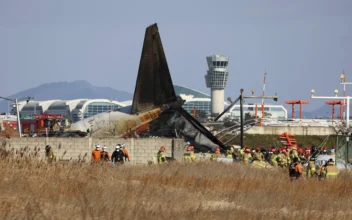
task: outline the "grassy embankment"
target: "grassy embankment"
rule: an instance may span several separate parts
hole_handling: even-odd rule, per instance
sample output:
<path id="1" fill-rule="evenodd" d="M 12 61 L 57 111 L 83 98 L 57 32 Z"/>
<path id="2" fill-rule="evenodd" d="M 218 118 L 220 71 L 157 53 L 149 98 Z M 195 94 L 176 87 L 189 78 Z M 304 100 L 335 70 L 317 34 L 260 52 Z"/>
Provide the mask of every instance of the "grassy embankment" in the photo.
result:
<path id="1" fill-rule="evenodd" d="M 277 135 L 263 135 L 245 134 L 244 141 L 245 145 L 249 146 L 250 147 L 261 146 L 265 147 L 274 146 L 282 146 L 280 140 Z M 313 145 L 318 146 L 325 140 L 326 136 L 310 136 L 296 135 L 295 138 L 296 139 L 298 144 L 302 144 L 304 147 Z M 336 145 L 336 136 L 329 136 L 329 137 L 325 146 L 331 147 Z M 237 136 L 231 143 L 231 144 L 235 144 L 240 145 L 240 136 Z M 226 140 L 231 139 L 231 135 L 228 135 L 221 141 L 226 142 Z"/>
<path id="2" fill-rule="evenodd" d="M 0 178 L 0 207 L 1 219 L 311 219 L 352 219 L 352 213 L 350 206 L 352 199 L 352 175 L 344 172 L 337 180 L 329 181 L 319 181 L 314 179 L 290 182 L 285 170 L 261 170 L 239 164 L 199 163 L 187 165 L 173 164 L 144 166 L 102 167 L 92 167 L 87 164 L 57 164 L 50 165 L 40 161 L 9 156 L 7 151 L 0 150 L 0 167 L 2 174 Z"/>

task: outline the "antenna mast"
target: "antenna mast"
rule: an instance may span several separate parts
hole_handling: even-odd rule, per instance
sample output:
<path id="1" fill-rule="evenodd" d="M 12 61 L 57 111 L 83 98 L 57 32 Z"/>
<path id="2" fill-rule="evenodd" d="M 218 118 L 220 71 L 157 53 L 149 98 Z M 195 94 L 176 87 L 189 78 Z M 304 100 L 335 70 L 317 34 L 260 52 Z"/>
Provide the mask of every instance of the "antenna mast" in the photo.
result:
<path id="1" fill-rule="evenodd" d="M 262 98 L 262 107 L 261 105 L 262 109 L 262 116 L 260 121 L 260 125 L 261 127 L 263 122 L 264 116 L 264 100 L 265 92 L 266 82 L 266 78 L 267 72 L 266 74 L 266 70 L 265 68 L 264 79 L 263 85 Z"/>

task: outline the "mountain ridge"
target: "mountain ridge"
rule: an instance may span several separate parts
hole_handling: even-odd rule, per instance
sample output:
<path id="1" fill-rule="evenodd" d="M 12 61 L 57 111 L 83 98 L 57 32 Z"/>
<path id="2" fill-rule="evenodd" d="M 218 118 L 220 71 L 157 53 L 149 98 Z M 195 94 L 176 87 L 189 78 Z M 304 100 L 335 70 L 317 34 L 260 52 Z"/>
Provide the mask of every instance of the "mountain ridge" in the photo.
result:
<path id="1" fill-rule="evenodd" d="M 56 99 L 61 100 L 84 99 L 111 99 L 121 101 L 125 101 L 130 100 L 134 97 L 131 93 L 114 89 L 110 87 L 99 86 L 95 86 L 88 82 L 84 80 L 78 80 L 70 82 L 66 81 L 45 83 L 35 87 L 21 91 L 8 97 L 9 98 L 13 99 L 17 98 L 32 97 L 39 101 L 46 100 L 54 100 Z M 8 101 L 0 101 L 0 112 L 8 112 Z"/>

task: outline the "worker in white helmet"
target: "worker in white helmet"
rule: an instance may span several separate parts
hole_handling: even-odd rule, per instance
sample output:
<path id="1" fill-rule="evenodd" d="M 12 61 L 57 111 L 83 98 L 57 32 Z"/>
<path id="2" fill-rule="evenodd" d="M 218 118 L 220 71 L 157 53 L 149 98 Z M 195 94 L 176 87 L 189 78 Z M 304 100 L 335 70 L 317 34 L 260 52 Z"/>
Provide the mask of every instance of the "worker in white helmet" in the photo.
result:
<path id="1" fill-rule="evenodd" d="M 101 145 L 97 144 L 96 143 L 95 148 L 92 152 L 91 161 L 93 163 L 98 163 L 100 162 L 100 158 L 101 154 L 100 146 Z"/>
<path id="2" fill-rule="evenodd" d="M 125 156 L 122 150 L 121 149 L 121 145 L 119 144 L 115 147 L 115 151 L 112 153 L 111 160 L 115 165 L 120 165 L 124 164 L 124 158 Z"/>
<path id="3" fill-rule="evenodd" d="M 100 154 L 100 159 L 101 163 L 108 163 L 110 160 L 110 156 L 108 152 L 107 151 L 107 147 L 104 145 L 102 148 L 102 150 Z"/>

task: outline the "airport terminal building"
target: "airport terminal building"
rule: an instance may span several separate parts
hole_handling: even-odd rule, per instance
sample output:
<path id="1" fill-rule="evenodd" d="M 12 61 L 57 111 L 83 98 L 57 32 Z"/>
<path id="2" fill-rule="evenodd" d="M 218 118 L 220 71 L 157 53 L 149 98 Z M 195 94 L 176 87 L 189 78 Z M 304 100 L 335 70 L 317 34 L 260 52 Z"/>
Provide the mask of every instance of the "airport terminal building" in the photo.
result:
<path id="1" fill-rule="evenodd" d="M 35 114 L 59 114 L 73 123 L 78 121 L 95 115 L 101 113 L 118 109 L 132 104 L 132 100 L 121 102 L 109 99 L 76 99 L 74 100 L 57 100 L 39 101 L 19 102 L 19 108 L 20 114 L 22 118 L 33 116 Z M 212 109 L 211 96 L 202 92 L 189 88 L 177 85 L 174 86 L 176 95 L 185 100 L 183 107 L 188 113 L 193 114 L 194 108 L 195 108 L 197 112 L 202 111 L 210 116 Z M 282 119 L 287 119 L 287 111 L 283 106 L 275 105 L 265 105 L 265 112 L 272 116 L 273 118 Z M 228 113 L 233 117 L 238 118 L 240 114 L 239 109 L 239 105 L 235 105 Z M 249 113 L 254 116 L 255 112 L 255 105 L 244 105 L 244 113 Z M 261 105 L 258 105 L 257 109 L 258 113 L 258 117 L 261 117 Z M 15 106 L 12 107 L 11 114 L 15 114 L 16 112 Z M 224 100 L 224 106 L 228 105 Z"/>
<path id="2" fill-rule="evenodd" d="M 210 115 L 211 111 L 211 96 L 196 90 L 181 86 L 175 85 L 174 87 L 176 95 L 181 97 L 185 102 L 183 106 L 183 107 L 187 112 L 191 114 L 193 113 L 193 109 L 196 108 L 196 111 L 203 111 Z"/>
<path id="3" fill-rule="evenodd" d="M 132 104 L 132 100 L 120 102 L 114 100 L 106 99 L 76 99 L 74 100 L 59 100 L 37 101 L 32 100 L 28 102 L 19 102 L 19 108 L 20 114 L 23 118 L 31 116 L 35 114 L 58 114 L 62 115 L 70 121 L 75 122 L 95 115 L 101 113 L 127 106 Z M 175 85 L 174 87 L 176 95 L 180 97 L 185 100 L 185 105 L 184 103 L 183 108 L 191 114 L 193 113 L 193 109 L 196 108 L 197 111 L 203 111 L 210 115 L 211 111 L 211 97 L 206 94 L 196 90 L 181 86 Z M 14 106 L 13 107 L 10 114 L 15 114 L 16 110 Z"/>
<path id="4" fill-rule="evenodd" d="M 59 114 L 63 116 L 72 122 L 76 122 L 85 118 L 87 118 L 97 114 L 120 108 L 126 106 L 126 104 L 112 100 L 108 99 L 78 99 L 74 100 L 67 100 L 69 101 L 61 100 L 38 101 L 20 102 L 19 104 L 20 108 L 19 109 L 21 117 L 31 116 L 35 114 Z M 16 111 L 15 107 L 10 111 L 14 115 Z"/>

